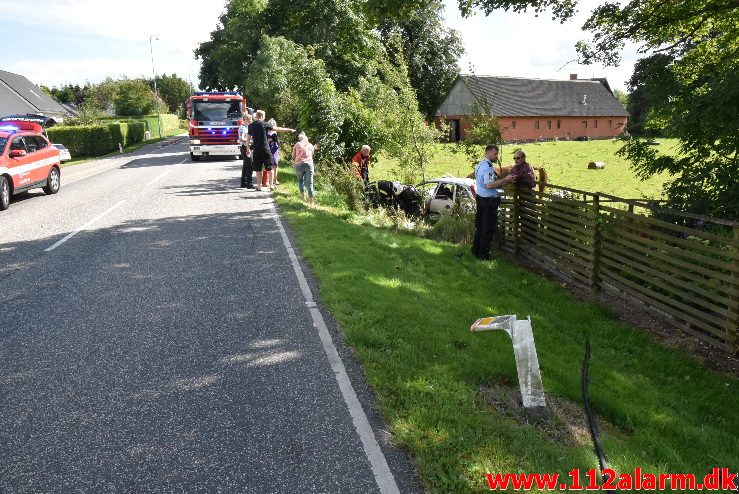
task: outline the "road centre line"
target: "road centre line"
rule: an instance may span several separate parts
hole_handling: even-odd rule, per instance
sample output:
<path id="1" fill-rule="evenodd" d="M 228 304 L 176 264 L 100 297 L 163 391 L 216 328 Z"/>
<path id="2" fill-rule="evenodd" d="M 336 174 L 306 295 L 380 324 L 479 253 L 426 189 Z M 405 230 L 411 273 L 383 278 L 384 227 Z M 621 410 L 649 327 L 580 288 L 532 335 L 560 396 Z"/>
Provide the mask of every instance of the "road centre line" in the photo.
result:
<path id="1" fill-rule="evenodd" d="M 168 174 L 173 170 L 167 170 L 146 184 L 146 186 L 152 185 L 154 183 Z"/>
<path id="2" fill-rule="evenodd" d="M 117 203 L 105 211 L 101 213 L 78 228 L 60 240 L 55 243 L 51 246 L 44 250 L 44 252 L 49 252 L 55 249 L 61 245 L 65 242 L 73 237 L 78 233 L 91 225 L 103 217 L 122 205 L 126 202 L 126 200 L 122 200 Z"/>
<path id="3" fill-rule="evenodd" d="M 351 415 L 354 427 L 359 437 L 377 484 L 382 494 L 401 494 L 399 489 L 385 457 L 378 443 L 373 430 L 359 400 L 347 373 L 346 369 L 333 342 L 321 312 L 313 298 L 311 290 L 273 202 L 271 203 L 271 210 L 284 244 L 286 248 L 299 284 L 312 318 L 340 391 Z"/>

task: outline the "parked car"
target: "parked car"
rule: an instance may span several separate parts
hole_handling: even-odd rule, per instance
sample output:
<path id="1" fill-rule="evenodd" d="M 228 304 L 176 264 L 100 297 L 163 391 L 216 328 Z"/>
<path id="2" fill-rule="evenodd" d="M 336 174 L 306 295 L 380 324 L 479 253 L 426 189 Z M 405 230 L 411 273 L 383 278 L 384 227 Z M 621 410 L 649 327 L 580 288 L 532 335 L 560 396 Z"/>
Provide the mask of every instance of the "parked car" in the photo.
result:
<path id="1" fill-rule="evenodd" d="M 0 118 L 0 211 L 8 209 L 13 195 L 35 188 L 42 188 L 46 194 L 55 194 L 60 189 L 60 165 L 59 150 L 53 146 L 43 134 L 44 122 L 45 117 L 32 115 L 6 117 Z"/>
<path id="2" fill-rule="evenodd" d="M 68 149 L 62 144 L 61 144 L 56 143 L 52 145 L 57 148 L 59 150 L 60 154 L 60 159 L 61 163 L 63 163 L 71 160 L 71 154 Z"/>

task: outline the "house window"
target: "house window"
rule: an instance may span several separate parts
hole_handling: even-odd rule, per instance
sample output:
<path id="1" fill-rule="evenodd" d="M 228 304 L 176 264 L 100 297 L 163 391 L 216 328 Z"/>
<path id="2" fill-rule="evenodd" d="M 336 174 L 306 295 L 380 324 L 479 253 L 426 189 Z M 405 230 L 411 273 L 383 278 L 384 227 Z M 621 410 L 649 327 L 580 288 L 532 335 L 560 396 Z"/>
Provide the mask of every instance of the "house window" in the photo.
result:
<path id="1" fill-rule="evenodd" d="M 588 123 L 587 120 L 583 120 L 582 122 L 581 120 L 581 127 L 585 129 L 589 128 L 588 127 Z"/>
<path id="2" fill-rule="evenodd" d="M 594 120 L 594 128 L 596 128 L 597 130 L 598 126 L 598 121 L 596 120 Z"/>
<path id="3" fill-rule="evenodd" d="M 538 130 L 540 127 L 540 122 L 541 121 L 537 120 L 535 122 L 534 128 Z"/>
<path id="4" fill-rule="evenodd" d="M 608 123 L 609 128 L 612 128 L 612 120 L 609 120 Z"/>
<path id="5" fill-rule="evenodd" d="M 557 129 L 560 129 L 561 127 L 561 121 L 559 120 L 557 120 Z"/>
<path id="6" fill-rule="evenodd" d="M 551 129 L 552 127 L 552 122 L 553 121 L 549 120 L 547 122 L 547 129 Z"/>
<path id="7" fill-rule="evenodd" d="M 512 129 L 516 129 L 516 122 L 514 119 L 511 123 L 511 127 Z"/>

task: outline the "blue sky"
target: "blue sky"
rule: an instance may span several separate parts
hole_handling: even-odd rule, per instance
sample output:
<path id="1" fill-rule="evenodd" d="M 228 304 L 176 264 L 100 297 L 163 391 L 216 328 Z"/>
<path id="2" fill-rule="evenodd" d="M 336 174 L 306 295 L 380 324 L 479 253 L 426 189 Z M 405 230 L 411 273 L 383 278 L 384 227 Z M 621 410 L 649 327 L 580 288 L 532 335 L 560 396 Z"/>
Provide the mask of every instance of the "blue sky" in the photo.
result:
<path id="1" fill-rule="evenodd" d="M 152 76 L 149 36 L 156 35 L 159 39 L 152 40 L 156 73 L 175 73 L 196 85 L 199 66 L 192 54 L 199 42 L 207 40 L 223 10 L 226 0 L 129 0 L 123 4 L 88 0 L 36 0 L 24 3 L 0 0 L 6 22 L 0 24 L 0 35 L 4 41 L 12 40 L 13 49 L 4 51 L 0 68 L 24 75 L 36 83 L 52 86 L 67 83 L 98 82 L 106 78 Z M 575 58 L 574 43 L 588 36 L 579 29 L 588 13 L 598 3 L 592 0 L 581 0 L 581 13 L 571 22 L 564 24 L 551 20 L 548 15 L 519 14 L 496 12 L 488 17 L 478 15 L 462 20 L 454 0 L 445 0 L 445 20 L 450 27 L 461 32 L 467 52 L 460 61 L 461 71 L 479 74 L 565 79 L 573 72 L 582 77 L 607 77 L 613 87 L 624 89 L 635 60 L 634 47 L 627 47 L 620 68 L 606 68 L 599 66 L 581 67 L 569 62 Z"/>

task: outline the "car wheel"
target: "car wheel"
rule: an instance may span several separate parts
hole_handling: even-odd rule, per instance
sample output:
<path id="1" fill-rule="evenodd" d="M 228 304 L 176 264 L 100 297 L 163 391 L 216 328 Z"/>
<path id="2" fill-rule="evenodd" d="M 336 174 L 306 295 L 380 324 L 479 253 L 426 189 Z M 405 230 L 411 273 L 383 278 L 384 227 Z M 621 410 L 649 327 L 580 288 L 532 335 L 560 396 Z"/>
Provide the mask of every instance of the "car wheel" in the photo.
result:
<path id="1" fill-rule="evenodd" d="M 201 157 L 200 155 L 195 155 L 192 153 L 190 153 L 191 161 L 200 161 Z"/>
<path id="2" fill-rule="evenodd" d="M 10 202 L 10 187 L 7 178 L 3 176 L 0 176 L 0 211 L 8 209 Z"/>
<path id="3" fill-rule="evenodd" d="M 54 194 L 58 192 L 60 187 L 60 170 L 56 167 L 52 167 L 49 173 L 47 180 L 47 184 L 43 188 L 44 192 L 49 195 Z"/>

